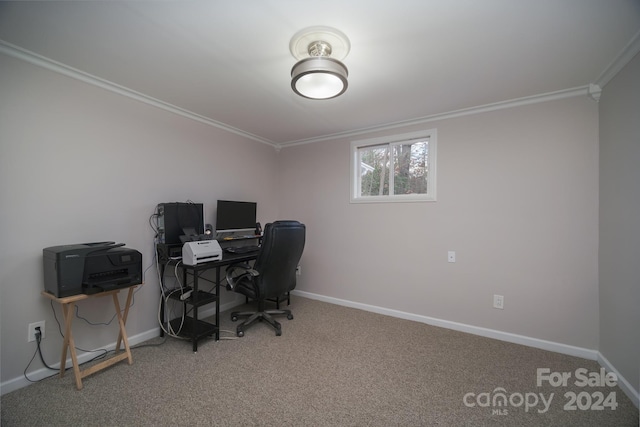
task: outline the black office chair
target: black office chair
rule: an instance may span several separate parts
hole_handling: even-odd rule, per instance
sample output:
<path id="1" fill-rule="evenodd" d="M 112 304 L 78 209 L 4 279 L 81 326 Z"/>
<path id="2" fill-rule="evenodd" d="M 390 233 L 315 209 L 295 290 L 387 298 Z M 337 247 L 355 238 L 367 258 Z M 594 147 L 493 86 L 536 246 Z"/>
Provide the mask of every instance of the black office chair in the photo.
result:
<path id="1" fill-rule="evenodd" d="M 290 310 L 265 310 L 265 300 L 277 298 L 294 289 L 296 285 L 296 270 L 305 246 L 306 226 L 297 221 L 276 221 L 265 226 L 261 248 L 253 267 L 246 264 L 231 265 L 226 271 L 227 288 L 258 302 L 258 308 L 256 312 L 231 312 L 231 320 L 236 321 L 240 317 L 249 316 L 246 320 L 237 326 L 237 336 L 242 338 L 245 329 L 258 320 L 264 320 L 275 328 L 277 337 L 281 335 L 281 325 L 271 316 L 278 315 L 286 315 L 289 320 L 294 319 Z"/>

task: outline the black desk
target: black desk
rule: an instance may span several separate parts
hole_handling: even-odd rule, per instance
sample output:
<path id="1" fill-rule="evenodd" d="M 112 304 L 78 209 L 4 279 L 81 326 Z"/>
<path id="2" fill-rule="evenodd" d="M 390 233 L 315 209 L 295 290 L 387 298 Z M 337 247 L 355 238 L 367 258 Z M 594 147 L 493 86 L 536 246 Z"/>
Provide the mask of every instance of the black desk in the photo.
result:
<path id="1" fill-rule="evenodd" d="M 184 287 L 190 274 L 193 278 L 192 286 L 193 291 L 190 297 L 183 301 L 176 294 L 170 298 L 182 303 L 185 316 L 180 335 L 189 338 L 192 342 L 194 352 L 196 352 L 198 341 L 207 337 L 214 336 L 215 340 L 219 340 L 220 310 L 220 269 L 233 264 L 251 261 L 257 258 L 258 252 L 239 254 L 233 254 L 224 252 L 221 260 L 204 263 L 192 266 L 181 263 L 177 266 L 182 270 L 182 282 Z M 199 276 L 210 269 L 216 269 L 214 289 L 210 292 L 199 290 Z M 198 318 L 198 308 L 215 302 L 215 319 L 214 323 L 203 321 Z M 179 329 L 182 317 L 168 320 L 175 329 Z M 161 303 L 161 320 L 165 322 L 165 302 L 163 297 Z M 187 315 L 187 306 L 191 306 L 193 310 L 191 315 Z M 160 273 L 164 279 L 164 263 Z M 165 332 L 161 330 L 161 337 Z"/>

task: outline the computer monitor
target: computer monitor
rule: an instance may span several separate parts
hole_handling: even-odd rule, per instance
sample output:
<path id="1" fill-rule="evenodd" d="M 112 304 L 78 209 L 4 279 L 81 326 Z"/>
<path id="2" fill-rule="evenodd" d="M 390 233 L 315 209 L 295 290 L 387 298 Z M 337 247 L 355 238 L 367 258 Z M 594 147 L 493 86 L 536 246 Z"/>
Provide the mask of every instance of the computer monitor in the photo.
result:
<path id="1" fill-rule="evenodd" d="M 217 201 L 216 224 L 216 232 L 221 233 L 255 230 L 257 219 L 256 221 L 257 204 L 254 202 L 219 200 Z"/>

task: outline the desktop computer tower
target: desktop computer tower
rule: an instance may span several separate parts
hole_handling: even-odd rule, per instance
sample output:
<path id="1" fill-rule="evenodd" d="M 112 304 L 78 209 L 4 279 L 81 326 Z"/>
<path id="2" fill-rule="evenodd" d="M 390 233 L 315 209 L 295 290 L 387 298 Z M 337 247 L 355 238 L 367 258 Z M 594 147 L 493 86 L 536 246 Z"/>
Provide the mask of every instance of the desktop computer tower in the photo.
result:
<path id="1" fill-rule="evenodd" d="M 204 206 L 202 203 L 182 202 L 175 202 L 171 203 L 162 203 L 158 204 L 156 209 L 158 230 L 158 244 L 177 245 L 183 244 L 179 236 L 200 235 L 205 233 L 205 223 Z"/>

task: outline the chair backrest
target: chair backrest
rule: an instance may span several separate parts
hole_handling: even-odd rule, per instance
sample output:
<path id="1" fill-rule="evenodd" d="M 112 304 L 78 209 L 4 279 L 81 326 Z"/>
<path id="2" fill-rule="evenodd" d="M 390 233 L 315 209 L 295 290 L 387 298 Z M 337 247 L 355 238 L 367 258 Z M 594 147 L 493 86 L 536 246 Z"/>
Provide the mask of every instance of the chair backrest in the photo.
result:
<path id="1" fill-rule="evenodd" d="M 304 249 L 306 234 L 306 226 L 297 221 L 277 221 L 265 225 L 261 249 L 254 264 L 253 268 L 260 273 L 258 281 L 260 290 L 260 297 L 265 298 L 274 298 L 294 289 L 296 285 L 296 270 Z"/>

